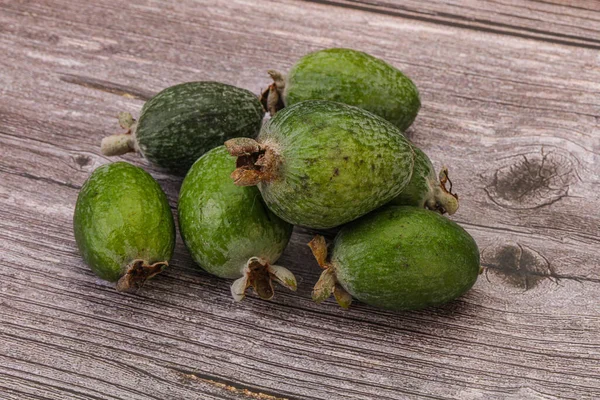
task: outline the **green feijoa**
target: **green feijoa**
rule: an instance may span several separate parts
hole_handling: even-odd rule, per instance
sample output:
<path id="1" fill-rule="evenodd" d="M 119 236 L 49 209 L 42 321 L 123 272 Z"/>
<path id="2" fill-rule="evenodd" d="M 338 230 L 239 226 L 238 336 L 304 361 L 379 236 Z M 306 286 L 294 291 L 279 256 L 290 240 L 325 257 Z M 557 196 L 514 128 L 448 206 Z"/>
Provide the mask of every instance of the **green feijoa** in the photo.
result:
<path id="1" fill-rule="evenodd" d="M 448 170 L 445 166 L 439 173 L 439 179 L 429 158 L 422 150 L 413 145 L 415 160 L 413 171 L 411 179 L 400 195 L 390 202 L 390 204 L 397 205 L 409 205 L 437 211 L 442 214 L 447 213 L 451 215 L 455 213 L 459 207 L 458 196 L 452 192 L 452 184 L 448 176 Z M 450 188 L 446 189 L 446 183 L 450 183 Z"/>
<path id="2" fill-rule="evenodd" d="M 119 155 L 132 151 L 136 151 L 149 161 L 174 173 L 184 175 L 194 162 L 207 151 L 221 144 L 228 139 L 236 137 L 255 137 L 260 128 L 265 113 L 256 95 L 246 90 L 218 82 L 188 82 L 166 88 L 145 103 L 137 123 L 129 113 L 120 113 L 119 118 L 121 126 L 128 131 L 124 134 L 113 135 L 103 139 L 101 149 L 104 155 Z"/>
<path id="3" fill-rule="evenodd" d="M 226 145 L 231 154 L 238 157 L 237 168 L 232 177 L 238 185 L 257 185 L 267 206 L 281 218 L 292 224 L 321 229 L 335 227 L 355 219 L 383 205 L 399 195 L 410 179 L 413 167 L 414 155 L 410 144 L 393 124 L 363 109 L 340 103 L 318 100 L 302 102 L 285 108 L 263 126 L 257 140 L 242 138 L 229 140 Z"/>
<path id="4" fill-rule="evenodd" d="M 231 181 L 230 176 L 236 167 L 235 160 L 229 155 L 223 145 L 206 153 L 193 165 L 184 180 L 181 188 L 178 207 L 180 231 L 183 239 L 192 256 L 199 266 L 211 274 L 224 278 L 236 279 L 231 288 L 233 297 L 237 301 L 243 299 L 246 289 L 251 286 L 261 298 L 268 299 L 273 297 L 272 279 L 292 290 L 296 290 L 296 281 L 294 275 L 283 267 L 274 264 L 283 252 L 289 240 L 293 227 L 273 214 L 264 204 L 257 187 L 238 187 Z"/>
<path id="5" fill-rule="evenodd" d="M 173 217 L 166 196 L 158 184 L 150 175 L 140 168 L 124 162 L 117 162 L 101 166 L 95 170 L 84 184 L 78 196 L 74 214 L 74 234 L 79 250 L 85 261 L 96 275 L 105 280 L 117 283 L 116 290 L 125 292 L 134 291 L 143 285 L 145 281 L 159 273 L 166 267 L 173 253 L 175 241 L 175 227 Z"/>
<path id="6" fill-rule="evenodd" d="M 403 131 L 411 125 L 416 117 L 421 105 L 418 90 L 412 81 L 399 70 L 382 60 L 360 51 L 341 48 L 333 48 L 313 52 L 301 58 L 291 69 L 287 75 L 272 70 L 268 71 L 274 82 L 261 97 L 264 106 L 273 114 L 284 106 L 289 106 L 305 100 L 318 99 L 340 102 L 363 108 L 390 121 Z"/>
<path id="7" fill-rule="evenodd" d="M 392 310 L 410 310 L 443 304 L 464 294 L 474 285 L 480 271 L 480 258 L 478 248 L 473 238 L 459 225 L 435 212 L 410 206 L 387 206 L 343 227 L 335 238 L 329 262 L 327 259 L 327 249 L 323 236 L 318 236 L 309 244 L 320 265 L 325 269 L 313 292 L 313 299 L 319 303 L 333 293 L 341 307 L 348 308 L 353 297 L 369 305 Z"/>

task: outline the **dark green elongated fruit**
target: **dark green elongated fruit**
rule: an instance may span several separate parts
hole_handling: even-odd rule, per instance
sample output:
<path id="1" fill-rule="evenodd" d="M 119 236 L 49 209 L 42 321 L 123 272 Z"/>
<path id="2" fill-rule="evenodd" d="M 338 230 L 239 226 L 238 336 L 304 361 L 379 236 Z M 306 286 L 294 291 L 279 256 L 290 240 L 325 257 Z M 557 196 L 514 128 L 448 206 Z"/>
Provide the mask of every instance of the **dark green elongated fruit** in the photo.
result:
<path id="1" fill-rule="evenodd" d="M 359 51 L 341 48 L 333 48 L 313 52 L 301 58 L 292 68 L 286 76 L 270 69 L 269 73 L 275 82 L 260 96 L 264 106 L 273 114 L 284 106 L 289 106 L 305 100 L 320 99 L 345 103 L 363 108 L 390 121 L 403 131 L 411 125 L 416 117 L 421 105 L 418 90 L 412 81 L 399 70 L 380 59 Z"/>
<path id="2" fill-rule="evenodd" d="M 452 192 L 452 184 L 448 176 L 448 169 L 444 167 L 439 174 L 439 178 L 436 176 L 434 168 L 428 156 L 421 150 L 417 147 L 413 145 L 415 160 L 412 177 L 410 181 L 399 196 L 390 202 L 390 204 L 397 205 L 409 205 L 428 209 L 451 215 L 455 213 L 459 207 L 458 196 Z M 450 188 L 446 189 L 446 183 L 450 183 Z"/>
<path id="3" fill-rule="evenodd" d="M 208 152 L 193 165 L 184 180 L 181 188 L 179 202 L 179 221 L 181 234 L 186 245 L 196 262 L 206 271 L 214 275 L 224 278 L 236 279 L 231 288 L 235 301 L 243 300 L 246 289 L 251 286 L 260 297 L 266 299 L 272 298 L 274 293 L 271 281 L 275 280 L 291 290 L 296 290 L 296 280 L 293 274 L 285 268 L 274 264 L 283 252 L 289 240 L 293 227 L 269 211 L 262 201 L 259 191 L 254 187 L 238 187 L 229 178 L 235 167 L 235 160 L 229 155 L 223 145 Z"/>
<path id="4" fill-rule="evenodd" d="M 478 248 L 473 238 L 459 225 L 435 212 L 414 207 L 388 206 L 343 227 L 335 238 L 329 262 L 327 259 L 327 249 L 323 236 L 318 236 L 309 244 L 320 265 L 325 269 L 313 291 L 313 299 L 318 302 L 323 301 L 333 293 L 339 304 L 345 308 L 349 307 L 352 297 L 372 306 L 394 310 L 410 310 L 443 304 L 464 294 L 474 285 L 480 271 L 480 260 Z"/>
<path id="5" fill-rule="evenodd" d="M 281 218 L 292 224 L 322 229 L 338 226 L 357 218 L 377 208 L 398 196 L 409 181 L 412 173 L 414 158 L 412 147 L 398 129 L 387 121 L 363 109 L 340 103 L 319 100 L 302 102 L 286 108 L 278 113 L 264 125 L 256 141 L 247 138 L 235 139 L 226 142 L 226 146 L 231 154 L 238 157 L 236 171 L 231 175 L 237 185 L 257 185 L 267 206 Z"/>
<path id="6" fill-rule="evenodd" d="M 194 162 L 207 151 L 221 144 L 228 139 L 236 137 L 254 137 L 260 129 L 264 111 L 257 97 L 247 90 L 216 82 L 189 82 L 176 85 L 163 90 L 145 103 L 137 123 L 129 113 L 121 113 L 119 117 L 121 126 L 128 131 L 124 134 L 114 135 L 104 138 L 101 145 L 102 153 L 106 155 L 118 155 L 133 151 L 137 151 L 145 158 L 157 165 L 177 174 L 184 175 Z"/>
<path id="7" fill-rule="evenodd" d="M 175 227 L 173 217 L 166 197 L 159 185 L 150 175 L 140 168 L 124 162 L 117 162 L 98 167 L 84 184 L 78 196 L 74 214 L 74 233 L 79 250 L 85 261 L 96 275 L 105 280 L 117 283 L 116 290 L 128 292 L 134 291 L 141 287 L 145 281 L 159 273 L 166 267 L 173 253 L 175 242 Z"/>

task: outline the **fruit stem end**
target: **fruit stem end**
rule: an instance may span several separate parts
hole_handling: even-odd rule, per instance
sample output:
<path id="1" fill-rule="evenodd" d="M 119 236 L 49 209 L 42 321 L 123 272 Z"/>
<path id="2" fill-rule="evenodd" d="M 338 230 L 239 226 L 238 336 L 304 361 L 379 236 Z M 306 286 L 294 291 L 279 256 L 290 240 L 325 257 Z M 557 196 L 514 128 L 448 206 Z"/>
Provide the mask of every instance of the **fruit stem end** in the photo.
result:
<path id="1" fill-rule="evenodd" d="M 273 83 L 269 85 L 267 89 L 261 93 L 261 95 L 259 99 L 265 110 L 269 112 L 271 116 L 274 116 L 277 112 L 285 107 L 283 99 L 283 94 L 285 86 L 285 76 L 280 72 L 273 70 L 269 70 L 268 73 L 273 80 Z"/>
<path id="2" fill-rule="evenodd" d="M 442 214 L 447 213 L 452 216 L 459 208 L 459 202 L 458 195 L 452 192 L 452 183 L 449 176 L 447 167 L 443 167 L 440 171 L 439 176 L 439 185 L 433 188 L 433 196 L 434 204 L 430 208 L 441 213 Z M 446 183 L 449 183 L 449 188 L 446 188 Z"/>
<path id="3" fill-rule="evenodd" d="M 274 291 L 272 282 L 275 281 L 293 291 L 297 290 L 297 282 L 295 276 L 287 269 L 281 266 L 275 265 L 271 265 L 264 260 L 257 257 L 251 257 L 248 261 L 244 269 L 242 277 L 238 279 L 232 284 L 231 289 L 232 295 L 235 301 L 240 301 L 245 298 L 245 293 L 248 288 L 252 287 L 254 291 L 261 299 L 268 300 L 272 299 L 274 295 Z"/>
<path id="4" fill-rule="evenodd" d="M 155 263 L 151 265 L 147 264 L 144 260 L 136 259 L 129 264 L 126 273 L 117 281 L 116 290 L 120 292 L 124 292 L 133 293 L 138 291 L 145 283 L 149 279 L 162 272 L 168 265 L 167 261 Z"/>
<path id="5" fill-rule="evenodd" d="M 136 121 L 130 113 L 124 112 L 120 112 L 118 115 L 119 124 L 123 129 L 127 129 L 126 133 L 112 135 L 102 139 L 101 144 L 101 151 L 103 155 L 110 156 L 116 156 L 136 151 L 137 147 L 135 136 Z"/>
<path id="6" fill-rule="evenodd" d="M 135 138 L 129 132 L 124 134 L 117 134 L 106 137 L 102 139 L 101 144 L 101 151 L 103 155 L 108 156 L 116 156 L 125 154 L 131 152 L 135 152 Z"/>
<path id="7" fill-rule="evenodd" d="M 236 185 L 241 186 L 254 186 L 261 182 L 269 182 L 276 179 L 276 173 L 279 163 L 279 157 L 272 146 L 261 144 L 250 138 L 234 138 L 225 142 L 225 147 L 231 155 L 237 157 L 236 165 L 236 169 L 232 172 L 231 177 Z"/>
<path id="8" fill-rule="evenodd" d="M 308 244 L 319 265 L 324 269 L 319 279 L 313 288 L 312 299 L 317 303 L 323 302 L 333 294 L 338 304 L 344 309 L 348 309 L 352 301 L 352 296 L 339 284 L 335 272 L 335 268 L 327 260 L 328 251 L 325 239 L 322 235 L 316 235 Z"/>

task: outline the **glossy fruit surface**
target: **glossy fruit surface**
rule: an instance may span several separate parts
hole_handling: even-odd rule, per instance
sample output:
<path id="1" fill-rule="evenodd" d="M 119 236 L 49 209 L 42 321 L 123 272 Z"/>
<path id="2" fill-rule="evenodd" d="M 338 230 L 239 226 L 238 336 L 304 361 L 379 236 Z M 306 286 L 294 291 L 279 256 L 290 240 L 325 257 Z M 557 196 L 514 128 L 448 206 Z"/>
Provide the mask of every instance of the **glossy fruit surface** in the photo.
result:
<path id="1" fill-rule="evenodd" d="M 171 210 L 166 197 L 159 185 L 150 175 L 140 168 L 124 162 L 116 162 L 98 167 L 83 185 L 78 197 L 74 214 L 74 233 L 78 247 L 85 261 L 96 275 L 105 280 L 118 283 L 116 288 L 121 291 L 132 291 L 140 287 L 145 280 L 155 275 L 167 266 L 174 250 L 175 238 L 175 228 Z"/>
<path id="2" fill-rule="evenodd" d="M 211 274 L 224 278 L 242 279 L 232 287 L 234 296 L 237 300 L 241 299 L 247 287 L 252 286 L 261 297 L 270 299 L 273 295 L 272 278 L 288 287 L 295 289 L 296 285 L 295 279 L 291 273 L 283 268 L 274 264 L 283 252 L 289 240 L 293 227 L 273 214 L 263 203 L 260 193 L 256 187 L 240 187 L 235 185 L 230 177 L 235 168 L 235 159 L 229 155 L 223 145 L 211 150 L 199 159 L 192 167 L 184 180 L 181 188 L 178 208 L 180 229 L 184 242 L 198 265 Z"/>
<path id="3" fill-rule="evenodd" d="M 461 296 L 474 285 L 480 270 L 480 260 L 478 248 L 473 238 L 459 225 L 435 212 L 413 207 L 387 206 L 342 228 L 335 239 L 328 262 L 324 260 L 323 241 L 311 241 L 311 246 L 321 265 L 326 268 L 313 294 L 316 301 L 323 301 L 336 288 L 367 304 L 386 309 L 399 310 L 418 309 L 442 304 Z M 350 304 L 347 299 L 339 304 L 346 306 Z M 338 293 L 335 298 L 344 296 Z"/>
<path id="4" fill-rule="evenodd" d="M 238 185 L 258 185 L 267 206 L 277 215 L 290 223 L 315 228 L 329 228 L 341 225 L 375 209 L 395 198 L 409 182 L 412 173 L 414 158 L 412 147 L 397 128 L 389 122 L 362 109 L 344 104 L 326 101 L 306 101 L 284 109 L 264 125 L 256 141 L 245 139 L 227 141 L 226 145 L 232 155 L 238 156 L 238 168 L 232 176 Z"/>
<path id="5" fill-rule="evenodd" d="M 107 155 L 116 155 L 131 151 L 138 151 L 149 161 L 174 173 L 184 175 L 194 162 L 207 151 L 234 137 L 254 137 L 259 132 L 264 112 L 257 96 L 246 90 L 218 82 L 189 82 L 166 88 L 145 103 L 138 121 L 134 122 L 129 114 L 129 121 L 121 122 L 122 126 L 129 129 L 130 134 L 110 136 L 102 141 L 102 152 Z"/>
<path id="6" fill-rule="evenodd" d="M 363 108 L 391 122 L 403 131 L 409 127 L 416 117 L 421 105 L 418 90 L 412 81 L 399 70 L 382 60 L 360 51 L 341 48 L 332 48 L 318 51 L 305 55 L 294 65 L 286 76 L 274 71 L 269 71 L 286 107 L 302 101 L 317 99 L 340 102 Z"/>

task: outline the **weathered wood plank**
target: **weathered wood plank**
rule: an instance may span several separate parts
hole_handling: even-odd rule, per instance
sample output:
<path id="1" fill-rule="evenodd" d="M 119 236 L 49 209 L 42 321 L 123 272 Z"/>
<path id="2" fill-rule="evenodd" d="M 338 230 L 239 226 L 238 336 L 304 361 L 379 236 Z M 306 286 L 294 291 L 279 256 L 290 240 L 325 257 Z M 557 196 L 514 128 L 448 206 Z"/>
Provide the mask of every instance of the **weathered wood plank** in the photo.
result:
<path id="1" fill-rule="evenodd" d="M 424 2 L 415 0 L 403 1 L 361 0 L 304 0 L 316 3 L 355 9 L 367 12 L 390 15 L 422 21 L 492 33 L 538 40 L 565 45 L 583 47 L 593 49 L 600 49 L 600 35 L 598 13 L 600 7 L 597 2 L 578 1 L 567 4 L 563 1 L 549 2 L 545 1 L 491 0 L 432 1 Z"/>
<path id="2" fill-rule="evenodd" d="M 482 2 L 403 4 L 402 12 L 425 14 L 435 5 L 439 15 L 426 19 L 323 4 L 297 1 L 275 2 L 219 1 L 200 6 L 194 2 L 81 2 L 59 0 L 52 2 L 2 2 L 0 8 L 0 79 L 0 359 L 0 393 L 6 398 L 229 398 L 233 399 L 410 398 L 594 398 L 600 396 L 600 295 L 598 198 L 600 149 L 600 70 L 589 20 L 600 19 L 599 11 L 538 2 Z M 351 46 L 381 56 L 408 72 L 422 90 L 423 108 L 409 135 L 438 162 L 449 165 L 463 204 L 456 217 L 479 242 L 486 273 L 466 297 L 439 309 L 392 314 L 358 304 L 346 313 L 330 302 L 320 306 L 311 303 L 310 290 L 320 273 L 306 245 L 312 234 L 298 229 L 281 261 L 301 279 L 298 293 L 279 291 L 273 303 L 251 298 L 234 305 L 229 298 L 229 283 L 196 270 L 179 239 L 172 268 L 137 295 L 119 295 L 93 275 L 78 257 L 70 226 L 77 190 L 93 169 L 109 160 L 99 154 L 99 139 L 116 130 L 117 111 L 138 111 L 146 97 L 168 85 L 193 79 L 215 79 L 257 91 L 268 83 L 263 71 L 273 67 L 285 70 L 303 53 L 326 46 Z M 545 19 L 537 40 L 503 32 L 444 21 L 459 18 L 461 9 L 473 20 L 490 11 L 502 12 L 489 21 L 530 34 L 530 19 Z M 130 155 L 123 158 L 147 168 L 162 184 L 174 209 L 180 181 Z M 372 1 L 358 5 L 397 10 L 399 5 Z M 565 18 L 547 19 L 563 12 Z"/>

